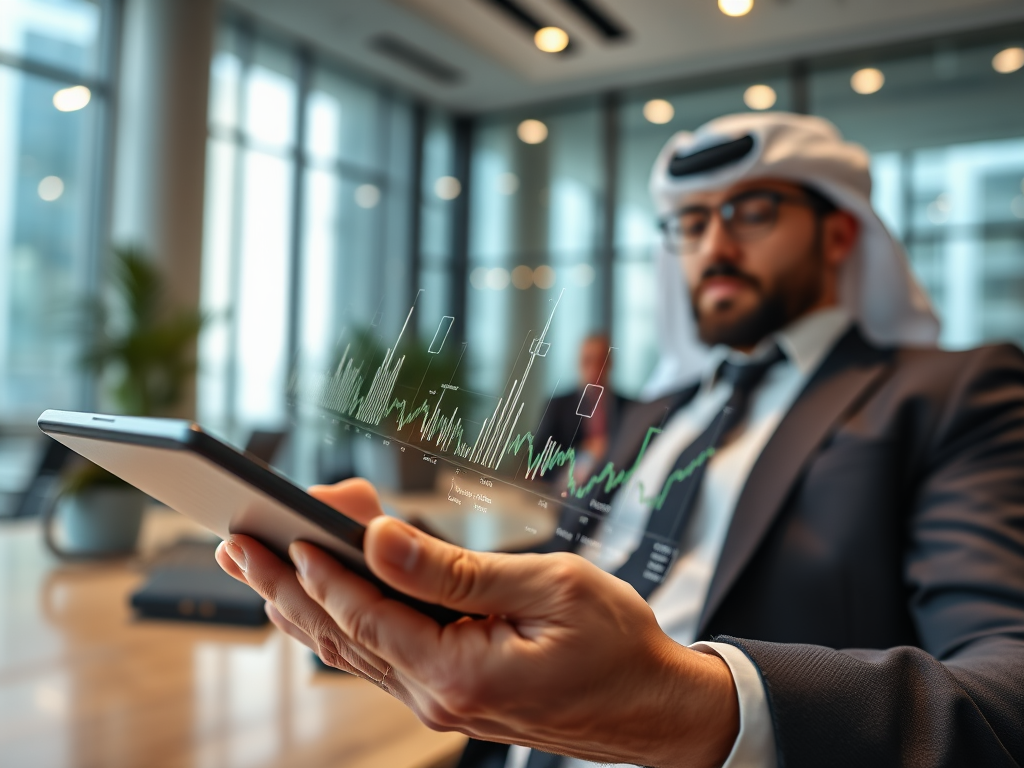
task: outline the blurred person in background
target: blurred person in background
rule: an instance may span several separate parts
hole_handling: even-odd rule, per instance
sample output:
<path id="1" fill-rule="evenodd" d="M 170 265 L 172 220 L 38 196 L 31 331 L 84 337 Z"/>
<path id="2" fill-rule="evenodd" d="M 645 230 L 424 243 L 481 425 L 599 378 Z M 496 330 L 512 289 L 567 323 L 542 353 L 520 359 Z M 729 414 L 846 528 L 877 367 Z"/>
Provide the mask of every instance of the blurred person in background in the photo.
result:
<path id="1" fill-rule="evenodd" d="M 899 246 L 871 208 L 868 155 L 823 119 L 778 113 L 732 115 L 672 138 L 655 163 L 651 186 L 667 241 L 658 261 L 662 357 L 643 402 L 625 414 L 607 453 L 617 468 L 636 466 L 619 488 L 603 487 L 586 503 L 608 515 L 578 515 L 591 546 L 578 555 L 474 553 L 437 540 L 383 515 L 373 487 L 357 479 L 312 493 L 369 526 L 364 544 L 370 570 L 399 591 L 479 617 L 443 627 L 381 593 L 311 544 L 294 543 L 287 564 L 251 538 L 233 535 L 217 552 L 222 568 L 262 592 L 275 625 L 315 649 L 326 662 L 367 678 L 407 704 L 427 725 L 473 736 L 460 764 L 477 768 L 573 768 L 594 763 L 658 766 L 1018 766 L 1024 763 L 1024 423 L 1024 354 L 1009 344 L 948 353 L 936 348 L 939 325 Z"/>
<path id="2" fill-rule="evenodd" d="M 539 452 L 550 440 L 564 448 L 572 448 L 575 452 L 573 467 L 574 479 L 578 483 L 593 472 L 595 466 L 607 452 L 610 438 L 617 430 L 622 413 L 631 401 L 611 390 L 609 383 L 613 359 L 611 346 L 607 334 L 593 334 L 583 340 L 579 354 L 579 386 L 571 392 L 551 398 L 537 430 L 534 445 Z M 565 484 L 564 473 L 550 473 L 544 478 L 555 484 Z"/>

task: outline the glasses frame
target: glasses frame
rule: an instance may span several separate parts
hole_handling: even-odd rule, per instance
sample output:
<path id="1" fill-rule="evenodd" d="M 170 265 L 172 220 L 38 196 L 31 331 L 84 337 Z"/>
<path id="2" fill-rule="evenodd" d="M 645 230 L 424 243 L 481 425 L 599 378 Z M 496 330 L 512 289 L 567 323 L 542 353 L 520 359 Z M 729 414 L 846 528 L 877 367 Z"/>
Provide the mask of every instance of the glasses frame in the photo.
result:
<path id="1" fill-rule="evenodd" d="M 791 194 L 772 189 L 756 188 L 743 191 L 729 198 L 716 206 L 698 205 L 684 206 L 671 216 L 660 219 L 658 223 L 665 240 L 665 244 L 672 252 L 683 255 L 689 255 L 697 252 L 706 232 L 697 240 L 688 241 L 682 233 L 679 223 L 684 215 L 689 212 L 707 212 L 709 224 L 712 217 L 717 214 L 729 236 L 736 242 L 752 242 L 768 234 L 777 223 L 779 206 L 786 203 L 809 208 L 820 218 L 834 211 L 834 207 L 807 194 L 801 195 Z M 736 231 L 735 217 L 737 204 L 749 198 L 767 198 L 773 201 L 772 220 L 763 226 L 763 231 L 753 234 L 742 235 Z M 671 226 L 676 223 L 675 232 Z"/>

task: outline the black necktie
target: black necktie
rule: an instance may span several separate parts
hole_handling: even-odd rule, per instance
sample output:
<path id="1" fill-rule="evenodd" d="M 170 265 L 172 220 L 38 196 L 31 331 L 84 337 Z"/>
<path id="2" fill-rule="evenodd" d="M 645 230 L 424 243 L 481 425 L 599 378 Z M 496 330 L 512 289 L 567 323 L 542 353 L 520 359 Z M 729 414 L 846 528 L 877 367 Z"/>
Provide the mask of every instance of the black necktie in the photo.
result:
<path id="1" fill-rule="evenodd" d="M 638 547 L 615 575 L 631 584 L 646 600 L 662 582 L 678 555 L 681 542 L 694 508 L 698 493 L 710 456 L 745 418 L 750 396 L 770 367 L 785 358 L 778 346 L 774 346 L 771 352 L 762 359 L 742 364 L 724 362 L 718 372 L 720 379 L 733 384 L 733 390 L 725 405 L 708 426 L 679 456 L 666 481 L 667 488 L 661 489 L 665 497 L 656 499 L 644 537 Z M 525 768 L 560 768 L 562 756 L 532 750 Z"/>
<path id="2" fill-rule="evenodd" d="M 742 364 L 724 362 L 719 370 L 720 378 L 733 385 L 733 390 L 725 405 L 708 426 L 679 456 L 653 506 L 644 537 L 639 546 L 614 575 L 630 583 L 646 600 L 662 582 L 678 555 L 682 538 L 686 531 L 710 457 L 747 415 L 750 395 L 763 378 L 768 369 L 783 358 L 782 352 L 776 346 L 762 359 Z"/>

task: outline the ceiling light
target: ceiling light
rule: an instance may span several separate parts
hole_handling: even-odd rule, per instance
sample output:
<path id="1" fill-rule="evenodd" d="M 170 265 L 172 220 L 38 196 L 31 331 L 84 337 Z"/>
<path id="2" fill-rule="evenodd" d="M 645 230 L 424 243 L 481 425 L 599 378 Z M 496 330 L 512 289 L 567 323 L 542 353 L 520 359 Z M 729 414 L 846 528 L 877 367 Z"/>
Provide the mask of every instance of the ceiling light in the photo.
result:
<path id="1" fill-rule="evenodd" d="M 63 112 L 70 112 L 79 110 L 87 106 L 91 99 L 91 92 L 89 88 L 80 85 L 66 88 L 57 91 L 54 95 L 52 100 L 55 108 Z"/>
<path id="2" fill-rule="evenodd" d="M 545 265 L 541 265 L 534 270 L 533 275 L 533 281 L 536 286 L 541 289 L 549 289 L 555 284 L 555 272 L 552 267 Z"/>
<path id="3" fill-rule="evenodd" d="M 660 125 L 668 123 L 674 118 L 674 109 L 670 102 L 663 99 L 653 99 L 646 102 L 643 108 L 643 115 L 649 122 Z"/>
<path id="4" fill-rule="evenodd" d="M 721 12 L 728 16 L 734 17 L 743 16 L 750 12 L 753 6 L 753 0 L 718 0 L 718 6 Z"/>
<path id="5" fill-rule="evenodd" d="M 525 265 L 519 265 L 512 270 L 511 275 L 511 280 L 514 287 L 520 290 L 526 290 L 532 286 L 534 278 L 532 269 Z"/>
<path id="6" fill-rule="evenodd" d="M 519 179 L 517 175 L 511 172 L 507 172 L 499 175 L 497 183 L 499 193 L 505 195 L 512 195 L 519 189 Z"/>
<path id="7" fill-rule="evenodd" d="M 1003 74 L 1008 74 L 1016 71 L 1024 67 L 1024 48 L 1018 47 L 1013 47 L 1002 50 L 993 57 L 992 62 L 993 69 L 997 72 Z"/>
<path id="8" fill-rule="evenodd" d="M 470 282 L 473 287 L 479 290 L 485 289 L 487 286 L 487 280 L 489 272 L 488 268 L 480 266 L 482 267 L 476 267 L 470 274 Z"/>
<path id="9" fill-rule="evenodd" d="M 776 91 L 771 87 L 763 84 L 756 84 L 747 88 L 744 93 L 743 99 L 746 106 L 753 110 L 766 110 L 776 105 L 777 97 Z"/>
<path id="10" fill-rule="evenodd" d="M 355 203 L 361 208 L 366 209 L 372 209 L 380 202 L 380 190 L 376 185 L 370 184 L 363 184 L 356 188 L 354 194 Z"/>
<path id="11" fill-rule="evenodd" d="M 595 278 L 595 271 L 589 264 L 583 263 L 575 266 L 572 271 L 572 278 L 577 285 L 584 287 L 592 284 Z"/>
<path id="12" fill-rule="evenodd" d="M 457 198 L 461 192 L 461 184 L 457 178 L 450 176 L 441 176 L 435 181 L 434 188 L 435 193 L 440 199 L 448 201 Z"/>
<path id="13" fill-rule="evenodd" d="M 41 180 L 37 188 L 38 195 L 44 201 L 49 202 L 54 201 L 61 197 L 64 191 L 64 183 L 61 178 L 54 176 L 47 176 Z"/>
<path id="14" fill-rule="evenodd" d="M 546 53 L 557 53 L 563 51 L 568 46 L 569 40 L 568 34 L 561 28 L 552 26 L 548 26 L 537 30 L 534 36 L 534 41 L 537 48 Z"/>
<path id="15" fill-rule="evenodd" d="M 540 144 L 548 137 L 548 127 L 542 122 L 535 119 L 525 119 L 517 126 L 517 135 L 524 143 L 531 144 Z"/>
<path id="16" fill-rule="evenodd" d="M 875 68 L 863 68 L 854 73 L 851 78 L 851 86 L 853 90 L 859 94 L 866 95 L 875 93 L 883 87 L 885 80 L 884 74 L 879 70 Z"/>
<path id="17" fill-rule="evenodd" d="M 500 267 L 494 267 L 487 271 L 486 282 L 487 287 L 493 290 L 503 290 L 508 287 L 510 280 L 509 272 L 505 269 Z"/>

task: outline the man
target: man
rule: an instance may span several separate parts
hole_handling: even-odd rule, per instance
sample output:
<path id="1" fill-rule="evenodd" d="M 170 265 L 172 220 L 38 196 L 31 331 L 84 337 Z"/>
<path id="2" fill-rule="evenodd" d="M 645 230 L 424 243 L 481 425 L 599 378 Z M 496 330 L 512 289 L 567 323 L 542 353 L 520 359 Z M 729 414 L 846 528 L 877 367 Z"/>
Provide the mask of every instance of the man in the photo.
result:
<path id="1" fill-rule="evenodd" d="M 534 445 L 544 447 L 549 439 L 564 448 L 573 448 L 575 452 L 574 472 L 577 480 L 589 474 L 598 460 L 605 456 L 608 450 L 610 437 L 617 431 L 622 412 L 630 404 L 629 400 L 611 390 L 609 383 L 612 364 L 611 346 L 605 334 L 593 334 L 584 339 L 579 350 L 579 386 L 571 392 L 553 397 L 548 404 L 534 438 Z M 546 479 L 552 482 L 565 484 L 565 472 L 549 474 Z"/>
<path id="2" fill-rule="evenodd" d="M 655 166 L 652 185 L 673 253 L 662 260 L 664 360 L 651 386 L 665 391 L 698 379 L 629 417 L 609 456 L 621 468 L 636 456 L 652 422 L 662 427 L 626 484 L 605 501 L 611 514 L 593 533 L 592 563 L 572 554 L 516 555 L 468 553 L 382 517 L 373 489 L 358 480 L 314 493 L 367 525 L 366 560 L 378 577 L 402 592 L 485 618 L 442 627 L 390 599 L 309 544 L 297 543 L 289 551 L 296 570 L 247 537 L 235 536 L 217 552 L 222 567 L 262 592 L 275 625 L 313 647 L 328 662 L 369 678 L 408 704 L 430 727 L 458 730 L 485 741 L 524 745 L 506 756 L 474 745 L 480 759 L 542 767 L 567 763 L 542 751 L 593 761 L 660 766 L 1018 766 L 1024 762 L 1024 379 L 1024 357 L 1010 345 L 949 354 L 933 348 L 938 327 L 898 248 L 870 207 L 867 156 L 822 119 L 770 113 L 722 118 L 671 141 Z"/>

